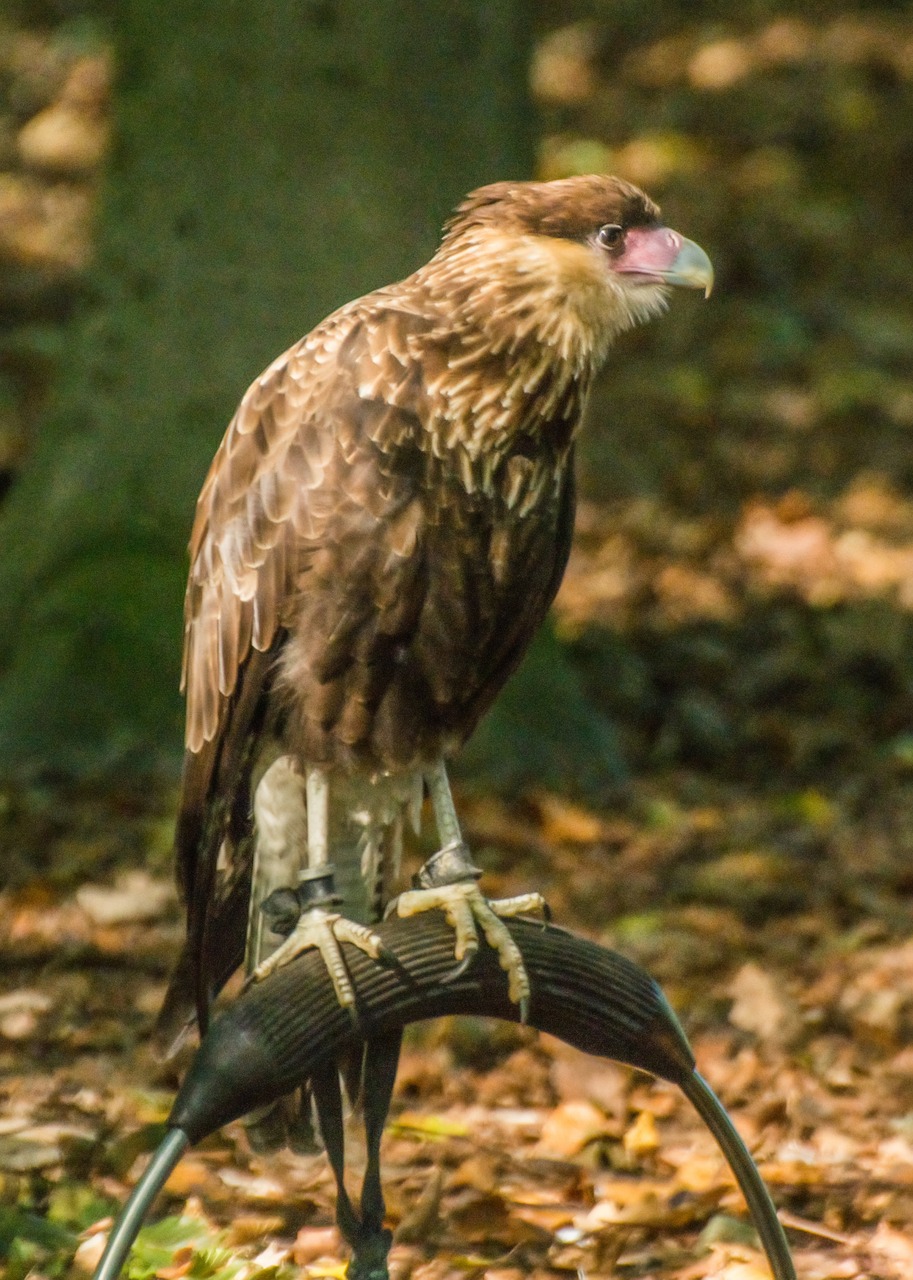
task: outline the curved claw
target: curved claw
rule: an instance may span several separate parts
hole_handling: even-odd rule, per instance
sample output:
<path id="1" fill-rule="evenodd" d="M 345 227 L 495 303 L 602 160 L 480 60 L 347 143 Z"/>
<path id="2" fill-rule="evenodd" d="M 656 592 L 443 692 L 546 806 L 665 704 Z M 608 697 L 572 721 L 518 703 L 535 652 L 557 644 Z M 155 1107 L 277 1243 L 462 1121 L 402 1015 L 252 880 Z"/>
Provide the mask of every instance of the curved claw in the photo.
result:
<path id="1" fill-rule="evenodd" d="M 250 976 L 248 982 L 258 982 L 306 950 L 315 949 L 319 951 L 333 983 L 339 1004 L 346 1009 L 356 1030 L 360 1025 L 355 993 L 341 945 L 348 943 L 387 967 L 401 967 L 394 954 L 371 929 L 320 907 L 312 907 L 301 914 L 292 931 L 279 948 L 260 963 Z"/>
<path id="2" fill-rule="evenodd" d="M 448 971 L 440 980 L 443 985 L 449 985 L 458 980 L 465 975 L 478 955 L 478 947 L 470 949 L 468 947 L 463 957 L 452 970 Z"/>
<path id="3" fill-rule="evenodd" d="M 501 967 L 508 973 L 510 998 L 519 1008 L 521 1020 L 526 1021 L 529 1009 L 530 983 L 522 958 L 503 922 L 504 918 L 547 910 L 544 900 L 538 893 L 529 893 L 512 898 L 492 901 L 484 898 L 474 878 L 465 881 L 410 891 L 402 894 L 389 905 L 388 913 L 406 917 L 436 908 L 442 910 L 455 933 L 455 955 L 460 964 L 443 981 L 449 985 L 466 973 L 469 964 L 479 951 L 479 933 L 497 953 Z"/>
<path id="4" fill-rule="evenodd" d="M 385 967 L 401 969 L 403 968 L 401 961 L 391 949 L 385 945 L 382 945 L 378 948 L 376 957 L 377 961 Z"/>

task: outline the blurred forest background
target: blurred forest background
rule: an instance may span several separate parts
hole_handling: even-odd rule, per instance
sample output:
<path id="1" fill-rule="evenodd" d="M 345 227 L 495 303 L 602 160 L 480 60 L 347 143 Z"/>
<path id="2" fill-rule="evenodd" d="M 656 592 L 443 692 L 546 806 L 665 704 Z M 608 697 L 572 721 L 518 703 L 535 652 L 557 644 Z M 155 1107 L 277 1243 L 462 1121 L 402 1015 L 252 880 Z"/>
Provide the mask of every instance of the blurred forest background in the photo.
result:
<path id="1" fill-rule="evenodd" d="M 100 11 L 59 0 L 17 0 L 0 18 L 0 633 L 0 809 L 9 994 L 0 998 L 0 1058 L 15 1123 L 0 1132 L 0 1199 L 31 1242 L 9 1261 L 10 1276 L 69 1266 L 80 1233 L 120 1194 L 141 1143 L 102 1159 L 97 1147 L 119 1128 L 153 1124 L 165 1104 L 136 1081 L 152 1071 L 141 1044 L 180 925 L 167 880 L 181 706 L 176 694 L 184 549 L 197 488 L 237 399 L 264 364 L 335 305 L 424 261 L 447 209 L 471 186 L 500 177 L 614 171 L 647 188 L 671 224 L 707 248 L 718 274 L 711 301 L 675 297 L 669 316 L 620 342 L 594 397 L 581 451 L 582 495 L 576 542 L 551 629 L 467 756 L 461 802 L 493 890 L 543 887 L 559 918 L 633 954 L 662 980 L 693 1033 L 702 1067 L 730 1103 L 797 1230 L 804 1276 L 906 1278 L 913 1268 L 913 1098 L 909 1087 L 913 1003 L 913 447 L 913 13 L 907 4 L 590 0 L 480 6 L 455 27 L 448 5 L 422 7 L 449 35 L 427 42 L 413 6 L 399 26 L 369 21 L 348 61 L 333 0 L 305 4 L 310 45 L 279 41 L 288 71 L 317 44 L 334 73 L 303 106 L 282 111 L 282 138 L 271 146 L 265 66 L 281 5 L 263 3 L 243 45 L 243 7 L 225 6 L 224 32 L 206 30 L 206 3 L 187 4 L 166 32 L 152 6 L 130 3 L 109 15 L 135 59 L 118 68 Z M 695 1172 L 707 1153 L 695 1124 L 661 1088 L 594 1074 L 553 1047 L 477 1035 L 406 1058 L 410 1106 L 455 1114 L 480 1097 L 497 1143 L 496 1102 L 537 1109 L 552 1127 L 525 1150 L 578 1170 L 557 1190 L 534 1160 L 512 1173 L 528 1193 L 523 1211 L 501 1190 L 503 1170 L 467 1171 L 463 1136 L 398 1137 L 404 1216 L 425 1160 L 447 1170 L 440 1205 L 450 1250 L 520 1274 L 619 1264 L 621 1275 L 760 1276 L 749 1241 L 730 1225 L 738 1204 L 724 1176 Z M 311 1264 L 307 1232 L 326 1229 L 327 1186 L 314 1184 L 312 1216 L 291 1221 L 239 1140 L 226 1140 L 171 1196 L 200 1196 L 214 1233 L 230 1215 L 224 1186 L 250 1203 L 249 1243 L 281 1230 L 300 1242 L 283 1260 Z M 332 96 L 360 90 L 352 67 L 373 50 L 423 69 L 387 77 L 390 117 L 368 134 L 370 95 L 341 125 Z M 611 1178 L 635 1173 L 650 1193 L 583 1229 L 529 1209 L 529 1196 L 594 1205 L 625 1200 Z M 293 144 L 318 166 L 322 187 L 307 168 L 285 169 Z M 432 1277 L 418 1241 L 401 1256 Z M 208 57 L 227 72 L 191 84 Z M 22 1227 L 51 1215 L 59 1235 Z M 243 196 L 240 161 L 258 167 Z M 230 200 L 212 201 L 221 171 Z M 693 1242 L 709 1217 L 717 1235 Z"/>

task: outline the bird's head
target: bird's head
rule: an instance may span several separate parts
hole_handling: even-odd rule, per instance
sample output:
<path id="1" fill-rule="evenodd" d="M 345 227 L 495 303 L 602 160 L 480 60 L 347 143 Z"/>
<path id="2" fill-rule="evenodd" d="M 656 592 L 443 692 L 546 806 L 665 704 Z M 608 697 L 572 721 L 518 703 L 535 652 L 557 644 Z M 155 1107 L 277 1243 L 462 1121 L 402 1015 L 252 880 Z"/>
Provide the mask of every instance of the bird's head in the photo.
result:
<path id="1" fill-rule="evenodd" d="M 476 261 L 481 276 L 486 265 L 503 281 L 512 276 L 514 292 L 539 290 L 539 308 L 593 333 L 595 347 L 606 347 L 614 335 L 664 310 L 671 286 L 699 289 L 709 295 L 713 282 L 713 269 L 707 254 L 695 243 L 662 223 L 658 207 L 640 190 L 622 179 L 600 175 L 588 175 L 547 182 L 501 182 L 478 189 L 463 201 L 446 227 L 443 251 Z"/>

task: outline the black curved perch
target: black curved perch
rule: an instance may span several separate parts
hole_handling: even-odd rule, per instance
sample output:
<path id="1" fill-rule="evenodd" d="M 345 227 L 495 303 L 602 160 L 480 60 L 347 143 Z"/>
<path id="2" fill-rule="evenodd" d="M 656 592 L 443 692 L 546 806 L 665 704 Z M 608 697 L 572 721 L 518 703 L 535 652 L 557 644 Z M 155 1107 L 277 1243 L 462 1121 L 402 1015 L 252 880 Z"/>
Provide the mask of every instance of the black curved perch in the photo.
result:
<path id="1" fill-rule="evenodd" d="M 94 1280 L 116 1280 L 150 1204 L 186 1149 L 225 1124 L 289 1092 L 363 1039 L 396 1035 L 406 1023 L 451 1014 L 477 1014 L 518 1021 L 518 1008 L 508 1000 L 506 979 L 493 952 L 484 946 L 469 971 L 453 981 L 453 934 L 440 913 L 432 912 L 407 920 L 391 919 L 377 929 L 402 967 L 385 969 L 351 946 L 345 952 L 358 997 L 359 1027 L 340 1006 L 318 954 L 305 954 L 244 992 L 213 1024 L 190 1067 L 168 1120 L 169 1131 L 115 1225 Z M 514 919 L 506 923 L 523 956 L 532 983 L 529 1023 L 584 1051 L 634 1066 L 679 1086 L 713 1133 L 742 1189 L 776 1280 L 796 1280 L 789 1248 L 769 1194 L 747 1150 L 721 1104 L 698 1072 L 686 1037 L 656 982 L 626 958 L 556 927 Z"/>

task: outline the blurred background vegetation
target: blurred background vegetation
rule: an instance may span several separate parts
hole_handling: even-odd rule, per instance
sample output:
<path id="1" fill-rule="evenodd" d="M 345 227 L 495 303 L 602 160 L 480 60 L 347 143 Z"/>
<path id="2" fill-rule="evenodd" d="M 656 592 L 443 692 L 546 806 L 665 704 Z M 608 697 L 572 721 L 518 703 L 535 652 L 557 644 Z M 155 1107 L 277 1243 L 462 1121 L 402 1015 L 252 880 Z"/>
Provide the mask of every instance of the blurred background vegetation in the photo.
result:
<path id="1" fill-rule="evenodd" d="M 775 786 L 841 778 L 874 756 L 902 772 L 913 757 L 913 501 L 913 290 L 913 23 L 908 6 L 820 3 L 568 3 L 464 5 L 374 6 L 375 18 L 342 1 L 218 6 L 195 0 L 164 31 L 154 6 L 17 0 L 0 20 L 0 485 L 0 769 L 7 778 L 175 769 L 182 713 L 176 692 L 184 550 L 195 494 L 235 402 L 262 366 L 337 303 L 409 270 L 431 252 L 441 218 L 467 187 L 500 177 L 616 171 L 661 200 L 668 221 L 707 247 L 718 270 L 713 300 L 675 299 L 669 317 L 621 342 L 594 399 L 582 451 L 583 494 L 578 541 L 553 628 L 470 752 L 468 767 L 498 785 L 567 780 L 590 792 L 631 772 L 684 768 Z"/>

